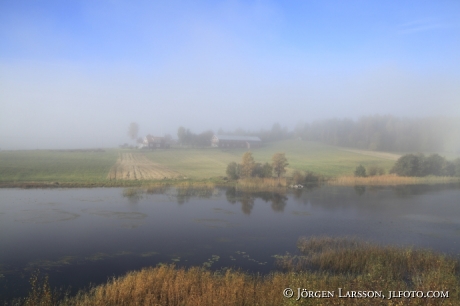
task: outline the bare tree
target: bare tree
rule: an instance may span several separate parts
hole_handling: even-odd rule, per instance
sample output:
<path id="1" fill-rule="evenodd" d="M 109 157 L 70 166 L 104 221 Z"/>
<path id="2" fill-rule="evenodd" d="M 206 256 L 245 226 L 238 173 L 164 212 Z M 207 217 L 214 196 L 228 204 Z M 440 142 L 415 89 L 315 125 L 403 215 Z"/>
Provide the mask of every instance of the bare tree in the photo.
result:
<path id="1" fill-rule="evenodd" d="M 129 126 L 128 131 L 128 135 L 132 140 L 136 140 L 138 135 L 139 130 L 139 126 L 136 122 L 132 122 Z"/>

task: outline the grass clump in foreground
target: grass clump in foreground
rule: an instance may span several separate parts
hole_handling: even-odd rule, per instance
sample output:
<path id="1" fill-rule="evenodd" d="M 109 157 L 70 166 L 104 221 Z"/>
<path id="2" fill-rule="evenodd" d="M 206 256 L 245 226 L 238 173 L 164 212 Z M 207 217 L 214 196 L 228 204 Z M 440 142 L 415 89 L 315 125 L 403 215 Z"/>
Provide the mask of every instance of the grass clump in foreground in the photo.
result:
<path id="1" fill-rule="evenodd" d="M 147 268 L 137 272 L 132 272 L 120 278 L 114 278 L 106 284 L 95 287 L 87 292 L 80 292 L 77 296 L 63 299 L 59 304 L 76 306 L 85 305 L 192 305 L 198 306 L 217 305 L 379 305 L 460 305 L 459 261 L 430 251 L 405 248 L 384 247 L 352 239 L 321 237 L 300 239 L 298 245 L 301 255 L 278 256 L 277 263 L 285 272 L 274 272 L 265 276 L 249 274 L 232 270 L 214 272 L 200 267 L 194 267 L 187 269 L 168 265 Z M 388 299 L 388 291 L 440 291 L 449 292 L 448 298 L 406 298 Z M 338 288 L 342 288 L 342 296 L 348 291 L 381 291 L 385 298 L 340 298 Z M 314 291 L 329 291 L 334 293 L 334 297 L 324 298 L 297 298 L 298 288 Z M 295 295 L 291 298 L 282 297 L 284 288 L 292 288 Z M 29 305 L 47 305 L 38 303 Z"/>

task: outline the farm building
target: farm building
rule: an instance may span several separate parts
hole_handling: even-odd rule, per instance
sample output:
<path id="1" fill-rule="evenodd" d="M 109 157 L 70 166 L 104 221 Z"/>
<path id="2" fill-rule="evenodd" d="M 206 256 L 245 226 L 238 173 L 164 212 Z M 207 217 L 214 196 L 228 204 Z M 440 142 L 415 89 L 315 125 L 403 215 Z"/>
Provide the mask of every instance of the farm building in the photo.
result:
<path id="1" fill-rule="evenodd" d="M 161 148 L 169 148 L 169 143 L 165 137 L 159 137 L 153 136 L 149 134 L 144 139 L 144 141 L 142 145 L 142 148 L 148 148 L 152 149 Z"/>
<path id="2" fill-rule="evenodd" d="M 211 141 L 212 148 L 213 147 L 245 147 L 249 149 L 251 148 L 260 147 L 262 143 L 259 137 L 249 136 L 236 136 L 218 135 L 214 135 Z"/>

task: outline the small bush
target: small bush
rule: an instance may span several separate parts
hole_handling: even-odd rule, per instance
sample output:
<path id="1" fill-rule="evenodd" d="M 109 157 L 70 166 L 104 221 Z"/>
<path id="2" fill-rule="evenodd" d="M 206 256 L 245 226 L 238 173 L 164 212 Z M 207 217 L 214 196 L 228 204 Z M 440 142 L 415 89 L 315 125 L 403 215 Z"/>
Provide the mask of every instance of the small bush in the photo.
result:
<path id="1" fill-rule="evenodd" d="M 240 168 L 240 167 L 236 162 L 232 162 L 228 164 L 226 172 L 228 177 L 231 179 L 235 180 L 239 178 Z"/>
<path id="2" fill-rule="evenodd" d="M 324 178 L 322 176 L 309 171 L 307 171 L 305 175 L 304 182 L 308 184 L 320 183 L 318 182 L 323 181 L 324 181 Z"/>
<path id="3" fill-rule="evenodd" d="M 354 174 L 357 177 L 364 177 L 368 176 L 366 174 L 366 168 L 365 170 L 364 166 L 360 165 L 355 169 Z"/>
<path id="4" fill-rule="evenodd" d="M 367 174 L 370 176 L 383 175 L 385 174 L 385 170 L 381 167 L 373 166 L 369 166 L 367 170 Z"/>
<path id="5" fill-rule="evenodd" d="M 298 184 L 316 184 L 324 180 L 322 176 L 309 171 L 303 172 L 296 170 L 294 172 L 292 177 L 293 183 Z"/>
<path id="6" fill-rule="evenodd" d="M 296 184 L 300 184 L 304 183 L 305 177 L 300 171 L 296 170 L 293 174 L 293 182 Z"/>
<path id="7" fill-rule="evenodd" d="M 262 165 L 261 163 L 256 163 L 252 176 L 255 177 L 263 178 L 267 178 L 272 177 L 273 169 L 271 165 L 267 163 L 266 163 Z"/>

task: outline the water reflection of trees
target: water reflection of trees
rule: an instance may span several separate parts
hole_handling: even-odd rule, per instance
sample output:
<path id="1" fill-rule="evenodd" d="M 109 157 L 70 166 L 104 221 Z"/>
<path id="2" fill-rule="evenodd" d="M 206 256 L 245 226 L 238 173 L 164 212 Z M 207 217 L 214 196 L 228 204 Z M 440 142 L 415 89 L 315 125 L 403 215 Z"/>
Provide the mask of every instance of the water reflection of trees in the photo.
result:
<path id="1" fill-rule="evenodd" d="M 163 186 L 150 186 L 146 191 L 147 194 L 155 195 L 156 194 L 166 194 L 176 199 L 178 204 L 183 204 L 187 202 L 192 198 L 211 198 L 214 193 L 215 189 L 214 187 L 202 186 L 182 186 L 174 187 L 161 185 Z"/>
<path id="2" fill-rule="evenodd" d="M 192 198 L 194 197 L 203 198 L 211 198 L 215 189 L 213 188 L 209 188 L 205 187 L 201 188 L 191 187 L 180 187 L 175 189 L 177 193 L 176 196 L 178 204 L 183 204 L 187 202 Z"/>
<path id="3" fill-rule="evenodd" d="M 244 214 L 250 214 L 254 206 L 255 200 L 259 198 L 268 204 L 270 201 L 272 210 L 276 212 L 283 212 L 286 205 L 288 198 L 285 194 L 278 192 L 260 192 L 242 191 L 235 188 L 228 188 L 225 193 L 226 195 L 227 201 L 233 204 L 237 203 L 241 203 L 241 208 Z"/>
<path id="4" fill-rule="evenodd" d="M 142 199 L 142 192 L 140 189 L 136 188 L 127 188 L 125 189 L 124 189 L 122 194 L 124 198 L 127 198 L 131 206 L 134 206 L 138 204 L 140 199 Z"/>
<path id="5" fill-rule="evenodd" d="M 394 186 L 393 189 L 394 193 L 399 197 L 408 197 L 416 195 L 421 195 L 434 192 L 439 192 L 447 190 L 456 189 L 460 188 L 460 184 L 446 184 L 430 185 L 426 184 L 424 185 L 408 185 Z"/>
<path id="6" fill-rule="evenodd" d="M 366 186 L 361 186 L 357 185 L 355 186 L 354 187 L 355 193 L 360 196 L 361 196 L 365 193 L 366 189 Z"/>

